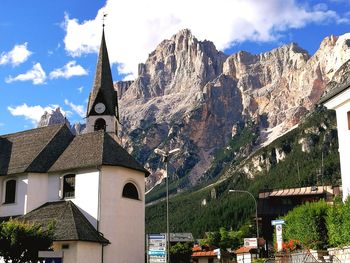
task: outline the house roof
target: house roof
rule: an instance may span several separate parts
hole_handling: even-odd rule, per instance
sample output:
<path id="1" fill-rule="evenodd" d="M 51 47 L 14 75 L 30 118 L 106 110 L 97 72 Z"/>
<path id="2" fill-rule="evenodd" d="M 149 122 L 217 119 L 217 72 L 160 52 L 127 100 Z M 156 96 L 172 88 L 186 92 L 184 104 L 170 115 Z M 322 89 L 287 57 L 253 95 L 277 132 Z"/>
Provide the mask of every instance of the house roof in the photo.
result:
<path id="1" fill-rule="evenodd" d="M 119 118 L 117 110 L 118 105 L 117 100 L 117 93 L 114 88 L 110 66 L 104 31 L 103 30 L 102 37 L 96 69 L 94 84 L 91 92 L 89 98 L 87 110 L 87 116 L 96 114 L 93 108 L 98 102 L 102 102 L 106 104 L 106 109 L 105 114 L 110 115 L 114 115 Z"/>
<path id="2" fill-rule="evenodd" d="M 59 201 L 57 202 L 49 202 L 30 212 L 25 215 L 18 218 L 20 220 L 28 222 L 41 224 L 46 227 L 53 223 L 54 225 L 54 241 L 87 241 L 105 244 L 110 242 L 100 234 L 86 218 L 75 204 L 71 201 Z"/>
<path id="3" fill-rule="evenodd" d="M 349 82 L 345 83 L 339 84 L 335 86 L 330 90 L 322 96 L 319 102 L 319 104 L 323 104 L 330 100 L 334 97 L 338 95 L 346 90 L 350 88 L 350 83 Z"/>
<path id="4" fill-rule="evenodd" d="M 314 186 L 310 187 L 291 188 L 287 189 L 277 189 L 261 192 L 259 194 L 259 198 L 279 197 L 286 196 L 291 196 L 312 195 L 334 194 L 333 186 Z"/>
<path id="5" fill-rule="evenodd" d="M 194 252 L 192 253 L 192 257 L 215 257 L 218 255 L 213 251 L 201 251 L 199 252 Z"/>
<path id="6" fill-rule="evenodd" d="M 147 176 L 150 173 L 145 169 L 124 149 L 107 133 L 100 131 L 74 136 L 66 125 L 54 125 L 35 129 L 12 134 L 0 136 L 0 175 L 8 175 L 27 172 L 36 172 L 40 173 L 64 171 L 74 169 L 90 168 L 105 165 L 119 166 L 141 171 Z"/>
<path id="7" fill-rule="evenodd" d="M 0 175 L 6 175 L 27 172 L 45 172 L 50 168 L 74 137 L 67 126 L 64 124 L 59 125 L 54 125 L 1 136 L 0 137 Z"/>

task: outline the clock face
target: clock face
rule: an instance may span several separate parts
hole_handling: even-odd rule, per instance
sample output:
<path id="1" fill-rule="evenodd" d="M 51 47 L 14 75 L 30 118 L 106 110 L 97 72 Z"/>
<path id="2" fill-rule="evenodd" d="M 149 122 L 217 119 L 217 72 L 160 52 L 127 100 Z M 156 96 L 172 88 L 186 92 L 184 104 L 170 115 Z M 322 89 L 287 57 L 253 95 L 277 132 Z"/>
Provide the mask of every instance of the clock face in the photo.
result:
<path id="1" fill-rule="evenodd" d="M 106 107 L 105 106 L 103 103 L 97 103 L 94 108 L 95 112 L 99 114 L 103 113 L 104 112 Z"/>

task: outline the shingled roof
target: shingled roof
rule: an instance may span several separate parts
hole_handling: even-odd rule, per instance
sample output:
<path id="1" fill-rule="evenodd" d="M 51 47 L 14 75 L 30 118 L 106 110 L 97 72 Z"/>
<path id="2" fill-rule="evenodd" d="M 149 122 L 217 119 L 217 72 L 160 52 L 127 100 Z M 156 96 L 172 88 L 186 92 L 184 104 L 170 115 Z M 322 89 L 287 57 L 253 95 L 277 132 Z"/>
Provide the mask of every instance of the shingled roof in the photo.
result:
<path id="1" fill-rule="evenodd" d="M 107 133 L 101 130 L 92 133 L 88 133 L 76 136 L 67 148 L 50 169 L 49 172 L 64 171 L 73 169 L 97 167 L 103 165 L 107 165 L 120 166 L 140 171 L 147 175 L 150 173 L 142 166 L 123 148 Z"/>
<path id="2" fill-rule="evenodd" d="M 111 243 L 99 233 L 86 218 L 75 204 L 71 201 L 59 201 L 57 202 L 49 202 L 30 212 L 25 215 L 18 218 L 18 220 L 40 224 L 46 227 L 53 223 L 54 225 L 54 241 L 85 241 L 96 242 L 104 244 Z"/>
<path id="3" fill-rule="evenodd" d="M 2 136 L 0 138 L 0 175 L 7 175 L 26 172 L 46 172 L 63 152 L 72 140 L 74 136 L 73 135 L 65 124 L 55 125 L 34 129 Z"/>
<path id="4" fill-rule="evenodd" d="M 67 126 L 63 125 L 54 125 L 12 134 L 0 136 L 0 175 L 8 175 L 20 173 L 31 172 L 43 173 L 50 172 L 56 172 L 86 168 L 95 168 L 104 165 L 120 166 L 144 172 L 147 177 L 149 172 L 145 169 L 124 149 L 108 134 L 103 131 L 98 131 L 75 136 L 72 134 Z"/>

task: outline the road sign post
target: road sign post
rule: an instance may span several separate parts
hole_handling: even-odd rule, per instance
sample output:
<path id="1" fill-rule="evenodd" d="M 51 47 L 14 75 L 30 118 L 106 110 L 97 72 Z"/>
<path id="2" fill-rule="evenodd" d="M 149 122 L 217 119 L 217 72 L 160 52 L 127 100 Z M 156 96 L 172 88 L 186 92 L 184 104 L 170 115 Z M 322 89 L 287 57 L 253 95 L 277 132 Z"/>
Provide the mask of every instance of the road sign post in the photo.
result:
<path id="1" fill-rule="evenodd" d="M 166 251 L 166 235 L 164 234 L 150 234 L 148 235 L 147 236 L 147 257 L 148 263 L 165 263 L 167 258 Z"/>

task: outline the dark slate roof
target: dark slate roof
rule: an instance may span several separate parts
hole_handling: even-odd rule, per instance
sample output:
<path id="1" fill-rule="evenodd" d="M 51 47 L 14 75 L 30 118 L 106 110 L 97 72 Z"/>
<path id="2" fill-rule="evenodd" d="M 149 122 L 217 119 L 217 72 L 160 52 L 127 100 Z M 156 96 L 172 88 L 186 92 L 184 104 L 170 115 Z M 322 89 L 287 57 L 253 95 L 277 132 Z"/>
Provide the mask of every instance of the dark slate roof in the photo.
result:
<path id="1" fill-rule="evenodd" d="M 62 153 L 74 137 L 67 126 L 64 124 L 59 125 L 54 125 L 46 127 L 34 129 L 2 136 L 0 136 L 0 175 L 6 175 L 27 172 L 46 172 Z"/>
<path id="2" fill-rule="evenodd" d="M 56 202 L 49 202 L 30 212 L 25 215 L 18 218 L 18 219 L 23 221 L 41 224 L 46 227 L 53 223 L 54 225 L 54 241 L 85 241 L 96 242 L 104 244 L 108 244 L 110 242 L 100 234 L 92 225 L 81 212 L 77 206 L 71 201 L 60 201 Z"/>
<path id="3" fill-rule="evenodd" d="M 100 131 L 74 136 L 64 123 L 63 125 L 54 125 L 2 136 L 0 136 L 0 175 L 8 175 L 27 172 L 36 172 L 40 173 L 55 172 L 88 168 L 95 168 L 104 165 L 120 166 L 144 172 L 147 177 L 149 172 L 145 169 L 124 149 L 108 134 L 103 131 Z"/>
<path id="4" fill-rule="evenodd" d="M 50 169 L 49 172 L 63 171 L 67 170 L 97 167 L 103 165 L 107 165 L 120 166 L 140 171 L 147 175 L 150 173 L 142 166 L 123 148 L 107 133 L 106 134 L 103 130 L 76 136 L 67 148 Z"/>
<path id="5" fill-rule="evenodd" d="M 103 102 L 106 106 L 106 110 L 104 114 L 117 116 L 115 117 L 119 118 L 116 108 L 118 107 L 117 98 L 117 93 L 114 88 L 110 66 L 107 48 L 105 40 L 105 36 L 103 31 L 97 64 L 94 82 L 94 85 L 90 94 L 88 103 L 87 112 L 87 116 L 92 115 L 96 115 L 93 108 L 99 102 Z"/>
<path id="6" fill-rule="evenodd" d="M 338 95 L 343 92 L 349 88 L 350 88 L 350 83 L 346 82 L 348 83 L 345 83 L 339 84 L 334 87 L 322 96 L 322 97 L 319 102 L 319 104 L 321 104 L 325 103 L 330 100 L 334 97 Z"/>

